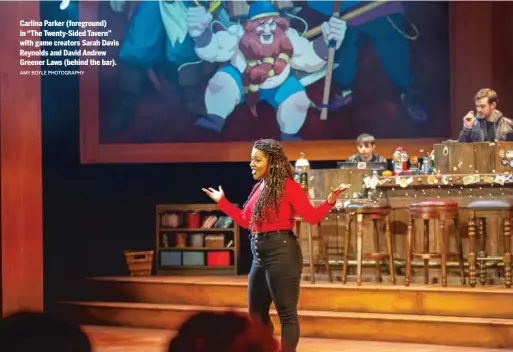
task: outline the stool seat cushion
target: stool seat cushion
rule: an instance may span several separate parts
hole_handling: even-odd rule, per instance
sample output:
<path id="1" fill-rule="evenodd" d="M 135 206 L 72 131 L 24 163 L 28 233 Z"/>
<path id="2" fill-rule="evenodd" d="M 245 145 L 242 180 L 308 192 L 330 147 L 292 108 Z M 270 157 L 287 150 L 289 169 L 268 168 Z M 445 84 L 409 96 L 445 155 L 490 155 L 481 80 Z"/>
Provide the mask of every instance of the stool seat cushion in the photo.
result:
<path id="1" fill-rule="evenodd" d="M 387 209 L 391 208 L 386 203 L 374 202 L 371 202 L 367 203 L 351 203 L 346 205 L 345 208 L 346 209 Z"/>
<path id="2" fill-rule="evenodd" d="M 448 199 L 427 199 L 429 200 L 418 201 L 420 202 L 411 203 L 409 207 L 412 208 L 427 208 L 438 207 L 453 208 L 457 208 L 458 206 L 458 202 Z"/>
<path id="3" fill-rule="evenodd" d="M 491 209 L 489 210 L 498 209 L 509 209 L 513 208 L 513 200 L 507 199 L 484 199 L 480 200 L 477 200 L 470 202 L 467 206 L 468 209 Z"/>

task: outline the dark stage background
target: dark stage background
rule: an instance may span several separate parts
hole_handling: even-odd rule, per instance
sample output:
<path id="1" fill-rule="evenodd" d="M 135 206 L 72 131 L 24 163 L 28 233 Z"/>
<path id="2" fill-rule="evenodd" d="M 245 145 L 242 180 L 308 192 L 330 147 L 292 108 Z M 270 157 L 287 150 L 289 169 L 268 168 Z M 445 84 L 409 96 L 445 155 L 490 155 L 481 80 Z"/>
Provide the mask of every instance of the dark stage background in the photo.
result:
<path id="1" fill-rule="evenodd" d="M 378 138 L 393 138 L 450 137 L 449 108 L 450 95 L 449 52 L 449 2 L 408 2 L 404 1 L 406 18 L 418 28 L 420 35 L 417 40 L 406 40 L 410 52 L 411 72 L 415 81 L 415 87 L 421 94 L 421 102 L 429 117 L 429 124 L 414 122 L 405 111 L 396 91 L 384 71 L 373 44 L 364 34 L 360 35 L 359 45 L 360 49 L 357 62 L 358 71 L 354 84 L 352 105 L 329 113 L 328 121 L 319 121 L 319 111 L 310 108 L 305 124 L 300 131 L 300 136 L 305 140 L 351 139 L 361 133 L 372 133 Z M 249 141 L 264 137 L 280 138 L 275 110 L 263 101 L 258 104 L 258 117 L 252 116 L 246 104 L 239 104 L 228 118 L 223 131 L 219 134 L 205 132 L 193 124 L 200 115 L 187 111 L 187 101 L 192 98 L 184 92 L 187 90 L 177 84 L 178 78 L 173 72 L 178 67 L 169 63 L 157 65 L 154 70 L 160 85 L 159 91 L 143 69 L 144 86 L 134 99 L 138 101 L 135 122 L 127 127 L 114 132 L 109 130 L 109 121 L 119 114 L 124 94 L 118 89 L 120 68 L 123 64 L 118 55 L 120 48 L 104 47 L 108 54 L 108 59 L 117 59 L 118 67 L 101 66 L 99 70 L 100 143 L 163 143 L 224 141 Z M 109 39 L 117 39 L 122 44 L 130 23 L 126 13 L 115 13 L 106 0 L 99 4 L 98 20 L 108 20 L 108 28 L 114 32 Z M 303 8 L 297 15 L 307 20 L 310 29 L 328 18 L 311 9 L 305 2 L 295 1 L 295 5 Z M 307 87 L 308 97 L 319 106 L 322 101 L 324 78 Z M 151 45 L 150 31 L 146 31 L 146 40 L 139 50 L 144 50 Z M 416 32 L 405 20 L 405 33 L 410 36 Z M 304 27 L 298 20 L 292 20 L 291 25 L 301 31 Z M 135 78 L 123 78 L 123 80 L 132 80 L 130 84 L 137 91 Z M 333 91 L 340 92 L 340 88 L 334 82 Z M 384 27 L 391 28 L 389 23 L 382 18 Z M 205 91 L 207 79 L 204 84 L 197 95 Z M 390 55 L 394 55 L 394 48 L 390 48 Z M 158 15 L 152 21 L 161 21 Z M 89 94 L 85 88 L 82 94 Z"/>

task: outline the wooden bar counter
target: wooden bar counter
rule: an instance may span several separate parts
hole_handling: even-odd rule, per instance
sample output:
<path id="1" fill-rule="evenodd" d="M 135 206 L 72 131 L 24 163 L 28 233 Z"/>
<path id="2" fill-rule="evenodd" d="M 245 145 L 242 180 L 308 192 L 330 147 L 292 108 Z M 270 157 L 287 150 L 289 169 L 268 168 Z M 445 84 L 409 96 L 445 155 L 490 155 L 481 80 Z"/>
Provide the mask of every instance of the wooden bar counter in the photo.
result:
<path id="1" fill-rule="evenodd" d="M 513 175 L 507 173 L 501 174 L 475 174 L 458 174 L 419 176 L 401 176 L 379 177 L 380 183 L 377 187 L 377 200 L 391 207 L 390 221 L 393 240 L 394 262 L 397 268 L 398 284 L 403 283 L 407 246 L 408 208 L 411 203 L 429 199 L 450 199 L 459 202 L 459 231 L 462 237 L 464 258 L 469 254 L 468 222 L 471 212 L 465 208 L 470 202 L 480 199 L 513 198 Z M 352 184 L 353 188 L 332 211 L 318 228 L 314 227 L 312 236 L 317 236 L 320 230 L 328 244 L 329 260 L 336 279 L 340 276 L 343 248 L 343 235 L 345 230 L 346 216 L 343 206 L 345 202 L 352 201 L 353 192 L 362 192 L 363 175 L 370 175 L 370 170 L 349 170 L 327 169 L 325 170 L 310 170 L 310 196 L 315 204 L 327 198 L 330 187 L 343 182 Z M 502 239 L 503 227 L 498 225 L 498 220 L 487 221 L 487 253 L 494 258 L 487 263 L 491 266 L 500 262 L 504 244 Z M 438 226 L 430 226 L 429 242 L 432 252 L 440 251 L 440 231 Z M 372 223 L 364 224 L 364 237 L 363 251 L 373 252 Z M 449 283 L 459 283 L 457 262 L 449 262 Z M 433 282 L 440 282 L 440 269 L 437 260 L 430 263 L 431 270 L 430 277 Z M 414 262 L 413 282 L 421 282 L 423 261 Z M 375 268 L 372 262 L 365 263 L 364 280 L 371 281 L 375 274 Z M 497 277 L 502 275 L 502 270 L 490 268 L 488 274 L 489 282 L 498 284 Z M 422 226 L 416 226 L 415 246 L 422 246 Z M 384 228 L 380 225 L 380 250 L 385 252 Z M 353 236 L 350 246 L 350 252 L 355 253 L 355 241 Z M 454 251 L 456 243 L 451 239 L 449 246 L 450 251 Z M 303 245 L 304 257 L 308 257 L 309 248 Z M 314 258 L 318 258 L 319 249 L 313 246 Z M 453 231 L 453 223 L 447 222 L 448 230 Z M 322 269 L 322 262 L 316 266 Z M 355 262 L 350 262 L 350 266 L 355 266 Z M 353 235 L 356 228 L 352 225 Z M 302 231 L 305 235 L 307 230 Z"/>

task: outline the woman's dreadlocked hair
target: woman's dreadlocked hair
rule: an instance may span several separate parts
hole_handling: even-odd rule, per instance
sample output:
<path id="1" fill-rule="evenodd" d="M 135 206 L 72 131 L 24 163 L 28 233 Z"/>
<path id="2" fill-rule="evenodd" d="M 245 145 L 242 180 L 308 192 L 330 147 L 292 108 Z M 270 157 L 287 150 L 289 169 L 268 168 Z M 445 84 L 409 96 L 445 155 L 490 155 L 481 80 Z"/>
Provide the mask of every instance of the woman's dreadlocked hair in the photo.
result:
<path id="1" fill-rule="evenodd" d="M 262 139 L 255 142 L 253 148 L 257 149 L 263 152 L 268 159 L 268 169 L 264 178 L 265 186 L 253 210 L 250 223 L 256 225 L 275 220 L 277 218 L 279 206 L 284 194 L 285 184 L 287 178 L 293 179 L 294 175 L 291 165 L 283 150 L 282 146 L 277 141 L 270 139 Z M 255 186 L 248 199 L 249 200 L 259 185 Z"/>

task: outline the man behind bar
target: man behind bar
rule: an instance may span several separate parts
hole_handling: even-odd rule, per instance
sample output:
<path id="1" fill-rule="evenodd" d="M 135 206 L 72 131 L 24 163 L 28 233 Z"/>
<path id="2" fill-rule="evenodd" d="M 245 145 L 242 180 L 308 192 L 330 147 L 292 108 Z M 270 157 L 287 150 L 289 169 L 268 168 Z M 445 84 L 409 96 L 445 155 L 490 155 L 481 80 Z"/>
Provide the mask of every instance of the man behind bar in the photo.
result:
<path id="1" fill-rule="evenodd" d="M 348 159 L 349 162 L 367 162 L 386 163 L 386 159 L 382 156 L 374 153 L 376 146 L 376 140 L 372 135 L 368 134 L 362 134 L 357 137 L 356 145 L 357 143 L 357 148 L 359 153 L 351 156 Z"/>
<path id="2" fill-rule="evenodd" d="M 504 116 L 501 112 L 495 109 L 497 105 L 498 101 L 497 93 L 493 90 L 486 88 L 478 91 L 474 98 L 477 114 L 476 116 L 474 111 L 470 111 L 463 119 L 464 125 L 459 137 L 458 142 L 487 142 L 504 141 L 512 139 L 513 135 L 513 120 Z"/>

